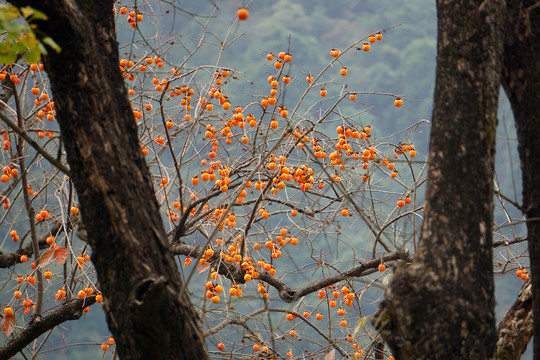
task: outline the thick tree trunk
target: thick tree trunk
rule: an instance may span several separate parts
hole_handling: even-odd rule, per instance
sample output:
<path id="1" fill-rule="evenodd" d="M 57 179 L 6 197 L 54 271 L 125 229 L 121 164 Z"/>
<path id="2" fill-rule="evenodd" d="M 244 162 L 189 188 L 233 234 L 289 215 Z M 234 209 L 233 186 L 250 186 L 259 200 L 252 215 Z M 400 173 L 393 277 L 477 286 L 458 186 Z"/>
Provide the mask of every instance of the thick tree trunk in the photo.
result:
<path id="1" fill-rule="evenodd" d="M 534 358 L 540 360 L 540 185 L 540 89 L 540 2 L 531 0 L 508 0 L 507 5 L 507 24 L 504 51 L 503 85 L 511 104 L 517 128 L 519 143 L 519 152 L 521 160 L 523 191 L 523 207 L 526 213 L 529 244 L 530 268 L 533 295 L 534 333 Z"/>
<path id="2" fill-rule="evenodd" d="M 438 0 L 438 57 L 429 158 L 429 175 L 427 187 L 426 212 L 417 258 L 413 264 L 399 267 L 381 305 L 375 322 L 397 359 L 487 359 L 494 353 L 496 339 L 492 261 L 493 175 L 497 111 L 502 55 L 502 22 L 504 3 L 498 0 L 474 1 L 460 1 Z"/>
<path id="3" fill-rule="evenodd" d="M 63 50 L 58 54 L 51 51 L 45 60 L 46 69 L 50 77 L 58 119 L 74 183 L 77 190 L 84 223 L 88 231 L 88 240 L 92 248 L 92 257 L 105 298 L 107 319 L 110 329 L 116 340 L 120 359 L 206 359 L 207 355 L 195 313 L 185 292 L 180 296 L 182 283 L 173 258 L 169 252 L 164 228 L 159 212 L 148 169 L 142 155 L 137 135 L 137 128 L 119 69 L 119 61 L 112 9 L 114 1 L 64 0 L 12 0 L 16 5 L 29 5 L 47 13 L 49 20 L 40 25 L 40 29 L 55 40 Z"/>

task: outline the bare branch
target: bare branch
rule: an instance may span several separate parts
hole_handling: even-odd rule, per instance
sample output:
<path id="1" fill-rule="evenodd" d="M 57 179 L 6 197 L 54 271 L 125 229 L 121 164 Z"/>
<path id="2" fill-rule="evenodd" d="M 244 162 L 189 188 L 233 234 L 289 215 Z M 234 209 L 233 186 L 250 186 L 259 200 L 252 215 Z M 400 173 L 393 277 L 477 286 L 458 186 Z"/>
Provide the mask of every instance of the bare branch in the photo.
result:
<path id="1" fill-rule="evenodd" d="M 0 359 L 7 359 L 15 355 L 25 347 L 44 333 L 52 329 L 66 321 L 79 319 L 82 316 L 83 308 L 93 305 L 95 302 L 95 294 L 82 299 L 71 300 L 71 301 L 65 303 L 45 317 L 38 317 L 31 322 L 21 331 L 12 337 L 9 342 L 0 348 Z"/>
<path id="2" fill-rule="evenodd" d="M 0 119 L 20 136 L 31 146 L 54 166 L 67 175 L 71 177 L 69 168 L 56 159 L 45 150 L 34 140 L 29 136 L 27 132 L 22 129 L 4 114 L 5 113 L 0 112 Z"/>
<path id="3" fill-rule="evenodd" d="M 21 248 L 15 252 L 6 254 L 3 254 L 0 250 L 0 268 L 7 268 L 15 265 L 20 262 L 20 256 L 22 255 L 33 256 L 33 246 L 30 242 L 25 248 Z M 38 244 L 40 249 L 48 248 L 50 246 L 46 242 L 47 236 L 54 236 L 63 230 L 63 226 L 58 222 L 49 232 L 42 235 L 39 239 Z"/>
<path id="4" fill-rule="evenodd" d="M 363 263 L 347 271 L 315 281 L 297 289 L 293 289 L 283 281 L 265 272 L 260 272 L 258 280 L 266 283 L 278 290 L 280 298 L 287 303 L 291 303 L 296 301 L 300 298 L 326 287 L 351 278 L 361 277 L 371 274 L 376 271 L 379 264 L 398 260 L 402 260 L 409 263 L 413 261 L 413 256 L 407 252 L 399 251 L 395 251 L 379 258 L 373 259 Z M 246 272 L 238 268 L 234 265 L 222 261 L 218 253 L 206 261 L 216 266 L 216 271 L 225 276 L 235 283 L 245 283 L 244 276 Z M 170 246 L 170 251 L 176 255 L 182 255 L 195 257 L 199 257 L 203 251 L 201 247 L 181 243 Z"/>
<path id="5" fill-rule="evenodd" d="M 532 303 L 533 299 L 532 290 L 532 285 L 530 280 L 523 285 L 516 301 L 508 311 L 498 327 L 497 356 L 496 358 L 502 360 L 518 360 L 526 350 L 529 343 L 533 335 L 533 320 Z"/>
<path id="6" fill-rule="evenodd" d="M 528 238 L 526 237 L 517 237 L 514 239 L 510 240 L 506 240 L 494 241 L 493 244 L 493 248 L 496 248 L 502 246 L 507 246 L 512 245 L 514 244 L 528 241 Z"/>

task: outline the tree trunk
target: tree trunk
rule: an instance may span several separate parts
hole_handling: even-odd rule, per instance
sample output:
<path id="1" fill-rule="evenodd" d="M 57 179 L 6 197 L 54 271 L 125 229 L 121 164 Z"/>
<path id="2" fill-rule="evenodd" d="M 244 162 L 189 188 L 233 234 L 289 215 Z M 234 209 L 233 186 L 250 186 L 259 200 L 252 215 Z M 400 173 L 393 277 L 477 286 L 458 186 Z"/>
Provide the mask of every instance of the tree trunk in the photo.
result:
<path id="1" fill-rule="evenodd" d="M 413 264 L 399 266 L 374 322 L 398 359 L 487 359 L 494 353 L 496 340 L 492 259 L 493 177 L 498 98 L 502 57 L 502 22 L 504 3 L 498 0 L 487 0 L 483 2 L 438 0 L 438 51 L 434 105 L 429 155 L 429 174 L 427 187 L 425 217 L 417 258 Z"/>
<path id="2" fill-rule="evenodd" d="M 182 285 L 173 257 L 169 252 L 164 228 L 153 189 L 150 174 L 140 149 L 135 122 L 119 68 L 119 60 L 112 9 L 114 1 L 64 0 L 12 0 L 15 5 L 29 5 L 42 11 L 50 18 L 38 27 L 54 39 L 62 49 L 61 53 L 50 52 L 44 62 L 51 81 L 57 115 L 73 181 L 77 190 L 83 220 L 88 232 L 88 240 L 92 249 L 92 258 L 105 299 L 105 308 L 110 329 L 115 338 L 120 359 L 206 359 L 207 355 L 196 315 L 185 292 L 180 296 Z"/>
<path id="3" fill-rule="evenodd" d="M 529 0 L 508 0 L 507 5 L 507 24 L 504 50 L 503 85 L 511 104 L 517 129 L 522 172 L 523 194 L 523 207 L 526 213 L 529 244 L 530 268 L 533 295 L 534 333 L 534 359 L 540 359 L 540 211 L 540 172 L 540 61 L 540 2 Z"/>

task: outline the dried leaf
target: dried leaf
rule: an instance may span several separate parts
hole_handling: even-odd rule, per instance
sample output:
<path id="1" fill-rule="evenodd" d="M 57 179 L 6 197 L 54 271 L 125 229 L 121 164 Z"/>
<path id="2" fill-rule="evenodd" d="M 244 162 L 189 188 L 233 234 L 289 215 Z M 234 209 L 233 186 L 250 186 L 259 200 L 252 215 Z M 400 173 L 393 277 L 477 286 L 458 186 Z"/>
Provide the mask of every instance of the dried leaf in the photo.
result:
<path id="1" fill-rule="evenodd" d="M 363 317 L 358 320 L 355 326 L 353 334 L 353 337 L 356 337 L 359 331 L 364 327 L 371 315 L 365 317 Z"/>
<path id="2" fill-rule="evenodd" d="M 210 265 L 206 263 L 204 264 L 199 264 L 197 268 L 197 274 L 199 274 L 209 269 Z"/>
<path id="3" fill-rule="evenodd" d="M 47 249 L 42 255 L 40 261 L 40 266 L 42 266 L 48 264 L 53 258 L 54 254 L 54 250 L 52 249 Z"/>
<path id="4" fill-rule="evenodd" d="M 335 349 L 333 349 L 325 356 L 324 360 L 335 360 Z"/>
<path id="5" fill-rule="evenodd" d="M 392 272 L 391 272 L 385 276 L 382 281 L 382 284 L 385 286 L 387 286 L 392 278 L 394 273 Z"/>
<path id="6" fill-rule="evenodd" d="M 64 247 L 59 247 L 55 249 L 54 254 L 54 258 L 56 262 L 57 263 L 61 265 L 65 263 L 67 259 L 68 255 L 68 252 L 66 248 Z"/>
<path id="7" fill-rule="evenodd" d="M 3 317 L 3 318 L 0 325 L 3 333 L 7 337 L 13 332 L 15 325 L 15 318 L 13 315 L 7 316 L 7 315 Z"/>

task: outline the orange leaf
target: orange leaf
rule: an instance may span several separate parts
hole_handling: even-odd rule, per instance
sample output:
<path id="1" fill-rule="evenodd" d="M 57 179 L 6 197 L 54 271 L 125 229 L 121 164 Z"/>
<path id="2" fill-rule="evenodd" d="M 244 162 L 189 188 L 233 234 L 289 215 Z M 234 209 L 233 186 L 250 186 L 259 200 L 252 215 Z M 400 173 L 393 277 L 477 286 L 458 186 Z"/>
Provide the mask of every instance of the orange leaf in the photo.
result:
<path id="1" fill-rule="evenodd" d="M 68 252 L 66 248 L 64 247 L 59 247 L 54 250 L 54 258 L 57 263 L 61 265 L 65 263 L 66 261 L 68 256 Z"/>
<path id="2" fill-rule="evenodd" d="M 204 264 L 199 264 L 197 268 L 197 274 L 199 274 L 209 269 L 210 265 L 206 263 Z"/>
<path id="3" fill-rule="evenodd" d="M 4 316 L 0 323 L 1 329 L 5 336 L 7 337 L 13 332 L 15 325 L 15 318 L 13 315 L 7 316 L 8 315 Z"/>
<path id="4" fill-rule="evenodd" d="M 40 264 L 41 266 L 45 265 L 51 261 L 53 259 L 54 251 L 53 249 L 47 249 L 42 255 L 40 260 Z"/>

